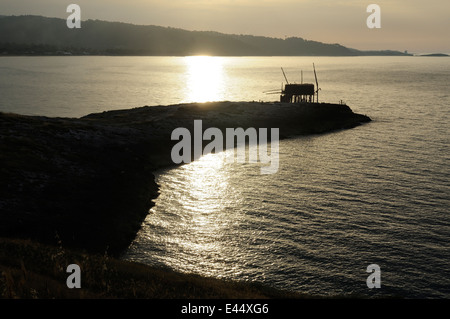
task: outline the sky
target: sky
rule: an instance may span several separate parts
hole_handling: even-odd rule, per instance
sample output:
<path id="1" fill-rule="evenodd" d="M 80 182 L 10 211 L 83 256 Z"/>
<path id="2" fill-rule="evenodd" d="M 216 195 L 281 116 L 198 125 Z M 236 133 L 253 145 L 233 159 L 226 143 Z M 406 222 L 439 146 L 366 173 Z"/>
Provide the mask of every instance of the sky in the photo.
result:
<path id="1" fill-rule="evenodd" d="M 66 18 L 71 14 L 66 12 L 67 5 L 74 3 L 81 7 L 81 20 L 96 19 L 146 25 L 155 25 L 201 31 L 215 31 L 230 34 L 247 34 L 280 38 L 296 37 L 328 43 L 338 43 L 347 47 L 363 50 L 390 50 L 407 51 L 411 53 L 450 53 L 450 1 L 446 0 L 333 0 L 108 0 L 107 0 L 0 0 L 0 15 L 20 15 L 27 14 Z M 371 13 L 366 11 L 369 4 L 377 4 L 380 8 L 381 28 L 368 28 L 366 21 Z"/>

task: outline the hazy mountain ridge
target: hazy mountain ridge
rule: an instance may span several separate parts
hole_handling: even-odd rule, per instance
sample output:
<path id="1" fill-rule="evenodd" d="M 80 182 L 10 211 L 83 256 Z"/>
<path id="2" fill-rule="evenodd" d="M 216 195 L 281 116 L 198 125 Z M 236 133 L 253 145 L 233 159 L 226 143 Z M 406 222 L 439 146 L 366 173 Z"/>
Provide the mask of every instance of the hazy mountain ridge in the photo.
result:
<path id="1" fill-rule="evenodd" d="M 345 47 L 339 44 L 329 44 L 293 37 L 284 39 L 259 36 L 227 34 L 210 31 L 189 31 L 175 28 L 150 25 L 136 25 L 127 23 L 92 20 L 83 21 L 80 29 L 68 29 L 65 19 L 26 15 L 28 16 L 5 16 L 0 19 L 0 54 L 6 55 L 27 54 L 46 55 L 65 54 L 150 55 L 163 55 L 178 56 L 203 54 L 210 55 L 233 56 L 300 56 L 304 55 L 327 56 L 387 55 L 407 55 L 397 51 L 362 51 Z"/>

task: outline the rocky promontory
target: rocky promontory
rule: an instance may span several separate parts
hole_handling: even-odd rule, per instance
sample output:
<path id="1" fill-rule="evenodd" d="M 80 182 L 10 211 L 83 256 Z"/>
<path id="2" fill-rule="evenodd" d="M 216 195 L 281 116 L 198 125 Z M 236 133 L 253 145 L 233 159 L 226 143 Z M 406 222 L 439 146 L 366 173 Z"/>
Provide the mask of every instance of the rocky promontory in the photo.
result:
<path id="1" fill-rule="evenodd" d="M 193 128 L 194 119 L 202 119 L 203 127 L 230 128 L 279 128 L 281 139 L 297 135 L 322 133 L 354 127 L 371 120 L 367 116 L 356 114 L 346 105 L 334 104 L 295 104 L 252 102 L 211 102 L 173 105 L 169 106 L 151 106 L 92 114 L 79 118 L 56 118 L 0 113 L 0 237 L 29 239 L 48 244 L 61 244 L 69 247 L 88 251 L 118 255 L 131 243 L 158 194 L 158 186 L 155 182 L 152 172 L 157 169 L 173 165 L 170 154 L 175 141 L 171 141 L 171 132 L 177 127 Z"/>

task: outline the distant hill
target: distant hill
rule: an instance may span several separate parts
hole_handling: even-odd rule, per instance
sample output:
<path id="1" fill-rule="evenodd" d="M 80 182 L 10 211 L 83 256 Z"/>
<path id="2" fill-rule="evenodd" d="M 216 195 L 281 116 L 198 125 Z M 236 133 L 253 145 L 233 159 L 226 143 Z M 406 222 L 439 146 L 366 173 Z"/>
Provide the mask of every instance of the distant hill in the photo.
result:
<path id="1" fill-rule="evenodd" d="M 339 44 L 327 44 L 295 37 L 283 39 L 258 36 L 225 34 L 211 31 L 189 31 L 181 29 L 149 25 L 136 25 L 127 23 L 92 20 L 83 21 L 80 29 L 71 29 L 67 28 L 65 19 L 41 17 L 28 15 L 26 16 L 5 16 L 0 19 L 0 55 L 61 55 L 65 54 L 106 55 L 158 55 L 177 56 L 196 55 L 201 54 L 227 56 L 349 56 L 372 55 L 410 55 L 396 51 L 362 51 L 345 47 Z"/>
<path id="2" fill-rule="evenodd" d="M 446 57 L 450 56 L 450 55 L 442 53 L 434 53 L 430 54 L 423 54 L 419 56 L 432 57 Z"/>

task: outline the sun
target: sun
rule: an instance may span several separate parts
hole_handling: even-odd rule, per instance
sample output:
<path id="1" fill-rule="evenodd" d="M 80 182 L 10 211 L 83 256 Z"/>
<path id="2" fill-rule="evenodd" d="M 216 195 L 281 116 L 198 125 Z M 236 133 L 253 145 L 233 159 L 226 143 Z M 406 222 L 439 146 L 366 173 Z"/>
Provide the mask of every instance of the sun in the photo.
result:
<path id="1" fill-rule="evenodd" d="M 187 69 L 187 94 L 186 99 L 190 102 L 202 102 L 217 101 L 223 99 L 224 93 L 224 60 L 222 57 L 200 56 L 190 56 L 185 58 L 185 61 Z"/>

